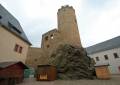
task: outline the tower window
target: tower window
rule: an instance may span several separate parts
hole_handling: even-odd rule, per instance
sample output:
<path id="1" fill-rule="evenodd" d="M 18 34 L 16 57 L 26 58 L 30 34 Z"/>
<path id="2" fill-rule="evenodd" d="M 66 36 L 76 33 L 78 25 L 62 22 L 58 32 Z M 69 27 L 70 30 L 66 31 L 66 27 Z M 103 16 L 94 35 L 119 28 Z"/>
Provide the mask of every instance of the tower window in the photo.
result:
<path id="1" fill-rule="evenodd" d="M 48 40 L 48 36 L 47 37 L 46 35 L 45 40 Z"/>
<path id="2" fill-rule="evenodd" d="M 99 61 L 99 57 L 96 57 L 96 61 Z"/>
<path id="3" fill-rule="evenodd" d="M 77 23 L 77 20 L 75 18 L 75 23 Z"/>
<path id="4" fill-rule="evenodd" d="M 37 61 L 37 59 L 34 59 L 34 61 Z"/>
<path id="5" fill-rule="evenodd" d="M 115 58 L 119 58 L 118 54 L 117 53 L 113 53 L 114 57 Z"/>
<path id="6" fill-rule="evenodd" d="M 47 48 L 51 47 L 49 46 L 51 45 L 47 45 Z"/>
<path id="7" fill-rule="evenodd" d="M 104 55 L 105 60 L 108 60 L 108 55 Z"/>
<path id="8" fill-rule="evenodd" d="M 50 36 L 51 40 L 52 39 L 54 38 L 52 33 Z"/>

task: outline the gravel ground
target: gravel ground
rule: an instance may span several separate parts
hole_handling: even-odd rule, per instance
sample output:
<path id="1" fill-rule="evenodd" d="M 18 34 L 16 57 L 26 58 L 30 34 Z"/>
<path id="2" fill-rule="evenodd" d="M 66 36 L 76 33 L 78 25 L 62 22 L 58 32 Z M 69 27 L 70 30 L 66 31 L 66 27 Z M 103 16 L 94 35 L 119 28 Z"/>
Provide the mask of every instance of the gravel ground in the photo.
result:
<path id="1" fill-rule="evenodd" d="M 16 85 L 120 85 L 120 75 L 115 75 L 113 76 L 112 77 L 110 80 L 96 80 L 98 79 L 92 80 L 62 80 L 48 81 L 36 81 L 35 78 L 29 78 L 24 80 L 23 83 L 19 84 Z"/>

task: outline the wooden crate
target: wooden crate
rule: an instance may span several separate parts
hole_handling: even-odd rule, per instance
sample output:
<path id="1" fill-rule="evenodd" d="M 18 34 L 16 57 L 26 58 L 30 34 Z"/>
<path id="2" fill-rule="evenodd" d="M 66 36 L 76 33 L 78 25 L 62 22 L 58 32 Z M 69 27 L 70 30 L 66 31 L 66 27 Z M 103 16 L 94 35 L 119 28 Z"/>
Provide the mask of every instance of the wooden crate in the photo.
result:
<path id="1" fill-rule="evenodd" d="M 56 79 L 56 67 L 55 66 L 47 65 L 39 65 L 37 69 L 37 80 L 39 81 L 40 79 L 40 81 L 44 80 L 48 81 L 52 81 Z"/>
<path id="2" fill-rule="evenodd" d="M 100 65 L 102 66 L 97 66 L 95 67 L 96 73 L 98 79 L 110 79 L 110 73 L 107 65 Z"/>

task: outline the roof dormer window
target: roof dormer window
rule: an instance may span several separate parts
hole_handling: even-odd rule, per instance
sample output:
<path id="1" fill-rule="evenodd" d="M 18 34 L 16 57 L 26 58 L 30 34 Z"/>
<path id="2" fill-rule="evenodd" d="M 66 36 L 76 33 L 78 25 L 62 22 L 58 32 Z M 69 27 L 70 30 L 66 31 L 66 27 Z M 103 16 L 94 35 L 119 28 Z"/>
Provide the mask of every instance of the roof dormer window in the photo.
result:
<path id="1" fill-rule="evenodd" d="M 2 19 L 2 16 L 0 14 L 0 19 Z"/>
<path id="2" fill-rule="evenodd" d="M 18 29 L 13 25 L 9 22 L 8 23 L 9 27 L 11 28 L 16 32 L 20 34 L 21 34 L 21 31 Z"/>

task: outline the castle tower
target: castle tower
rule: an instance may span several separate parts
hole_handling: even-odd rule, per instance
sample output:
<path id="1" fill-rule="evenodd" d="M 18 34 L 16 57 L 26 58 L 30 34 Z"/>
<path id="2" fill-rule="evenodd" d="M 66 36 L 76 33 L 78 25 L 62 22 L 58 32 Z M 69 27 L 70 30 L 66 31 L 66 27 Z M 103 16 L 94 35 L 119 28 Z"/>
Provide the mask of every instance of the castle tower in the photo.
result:
<path id="1" fill-rule="evenodd" d="M 80 39 L 78 27 L 76 18 L 75 11 L 72 6 L 65 5 L 67 6 L 63 6 L 58 10 L 57 14 L 58 20 L 58 30 L 61 34 L 61 36 L 63 39 L 64 43 L 70 44 L 70 45 L 82 47 Z"/>

